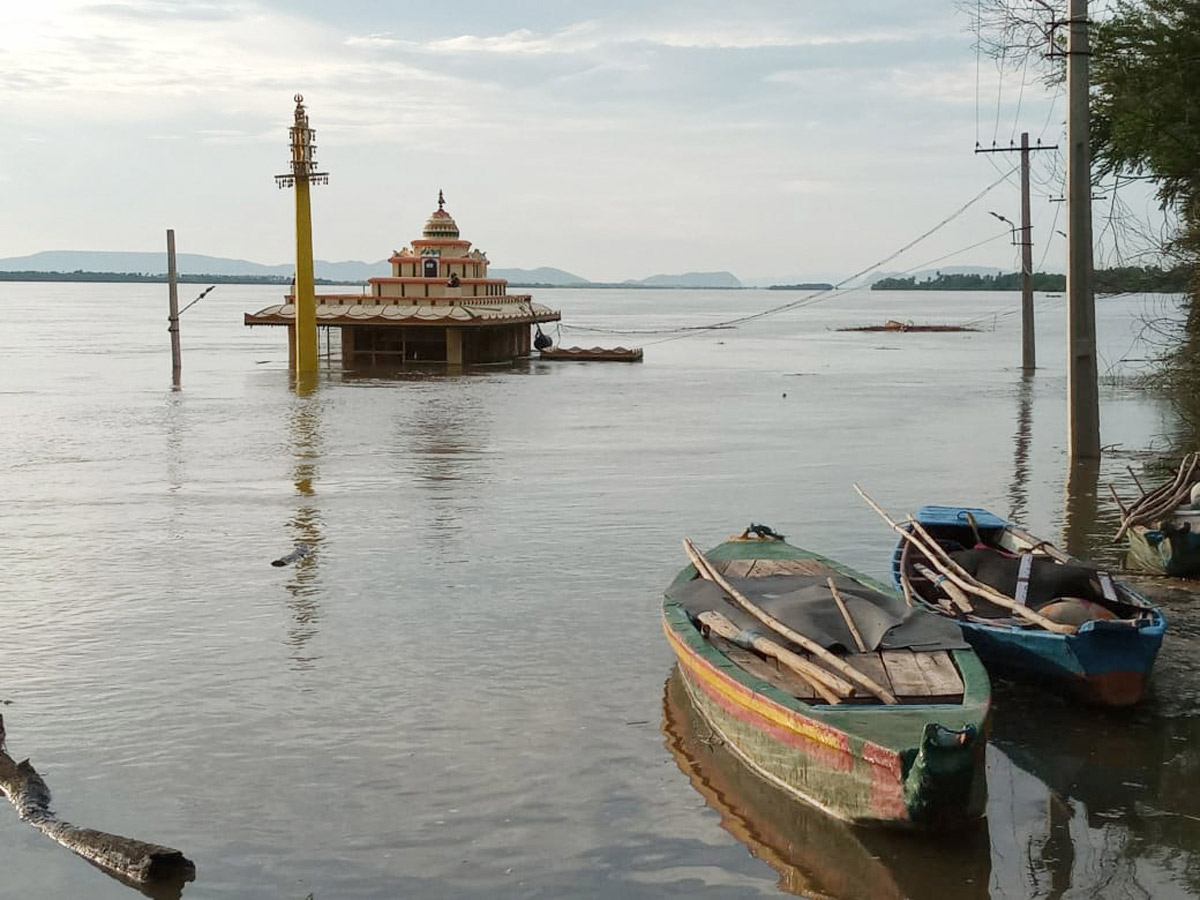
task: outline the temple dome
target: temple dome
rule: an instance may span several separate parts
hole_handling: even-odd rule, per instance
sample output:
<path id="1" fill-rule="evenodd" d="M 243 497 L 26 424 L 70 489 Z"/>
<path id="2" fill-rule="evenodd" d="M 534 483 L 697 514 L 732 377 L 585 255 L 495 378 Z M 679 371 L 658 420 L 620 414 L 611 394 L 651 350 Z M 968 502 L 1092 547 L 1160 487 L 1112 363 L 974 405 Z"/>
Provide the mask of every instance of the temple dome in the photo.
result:
<path id="1" fill-rule="evenodd" d="M 444 197 L 441 190 L 439 190 L 438 209 L 431 214 L 424 227 L 423 236 L 428 239 L 459 239 L 459 231 L 456 223 L 452 216 L 443 209 L 444 203 Z"/>

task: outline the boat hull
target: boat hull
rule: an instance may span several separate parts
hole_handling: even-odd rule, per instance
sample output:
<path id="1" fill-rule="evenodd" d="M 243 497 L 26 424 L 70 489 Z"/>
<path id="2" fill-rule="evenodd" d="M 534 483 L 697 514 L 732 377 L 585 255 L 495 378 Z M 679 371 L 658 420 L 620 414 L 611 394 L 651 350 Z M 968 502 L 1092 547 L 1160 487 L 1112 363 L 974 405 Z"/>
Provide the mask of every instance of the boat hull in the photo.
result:
<path id="1" fill-rule="evenodd" d="M 1181 578 L 1200 578 L 1200 535 L 1192 531 L 1164 531 L 1135 526 L 1128 531 L 1129 550 L 1127 560 L 1130 569 Z"/>
<path id="2" fill-rule="evenodd" d="M 1089 628 L 1087 623 L 1076 634 L 1064 635 L 1021 628 L 961 623 L 963 633 L 988 669 L 1019 678 L 1053 682 L 1060 688 L 1089 703 L 1116 707 L 1134 705 L 1142 700 L 1148 688 L 1150 674 L 1165 632 L 1165 620 L 1158 614 L 1156 621 L 1142 628 L 1116 626 L 1106 629 Z"/>
<path id="3" fill-rule="evenodd" d="M 663 627 L 695 709 L 734 755 L 753 771 L 784 792 L 839 819 L 860 824 L 927 829 L 955 828 L 979 819 L 985 813 L 986 791 L 984 757 L 990 708 L 990 685 L 981 663 L 971 650 L 951 651 L 964 681 L 963 704 L 833 706 L 808 704 L 761 681 L 731 662 L 704 638 L 683 609 L 669 601 L 664 603 Z M 761 556 L 781 545 L 764 543 L 744 554 Z M 724 544 L 707 555 L 710 560 L 731 544 Z M 947 740 L 956 731 L 964 737 Z M 691 567 L 680 578 L 691 578 Z"/>
<path id="4" fill-rule="evenodd" d="M 1075 634 L 1062 634 L 1029 627 L 959 620 L 961 630 L 989 671 L 1056 687 L 1084 701 L 1105 706 L 1123 707 L 1141 702 L 1148 689 L 1151 671 L 1162 643 L 1167 624 L 1162 612 L 1146 603 L 1145 615 L 1138 622 L 1098 620 L 1084 623 Z M 1012 531 L 1011 524 L 985 510 L 953 507 L 922 507 L 914 517 L 935 535 L 957 511 L 972 514 L 986 533 L 990 527 L 998 533 Z M 903 538 L 897 545 L 892 560 L 893 582 L 899 586 Z M 1125 586 L 1124 590 L 1145 602 L 1143 598 Z"/>

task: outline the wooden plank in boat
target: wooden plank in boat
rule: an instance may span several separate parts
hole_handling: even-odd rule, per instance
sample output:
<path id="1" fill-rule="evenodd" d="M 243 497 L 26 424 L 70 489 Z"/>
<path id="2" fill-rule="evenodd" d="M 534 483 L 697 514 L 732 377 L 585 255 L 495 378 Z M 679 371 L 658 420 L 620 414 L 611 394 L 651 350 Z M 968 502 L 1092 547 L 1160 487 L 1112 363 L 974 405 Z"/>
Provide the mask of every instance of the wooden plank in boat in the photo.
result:
<path id="1" fill-rule="evenodd" d="M 844 657 L 845 662 L 854 667 L 894 694 L 897 692 L 892 684 L 888 671 L 880 658 L 880 654 L 875 652 L 858 654 L 850 654 Z M 853 703 L 870 703 L 875 704 L 880 702 L 877 698 L 864 688 L 856 686 L 855 695 L 846 702 Z"/>
<path id="2" fill-rule="evenodd" d="M 818 560 L 800 559 L 759 559 L 752 572 L 752 577 L 762 577 L 770 575 L 821 575 L 830 576 L 839 574 L 836 569 Z"/>
<path id="3" fill-rule="evenodd" d="M 709 641 L 727 657 L 741 668 L 752 675 L 806 702 L 824 702 L 804 679 L 772 660 L 764 659 L 753 652 L 737 646 L 716 635 L 710 635 Z"/>
<path id="4" fill-rule="evenodd" d="M 799 559 L 740 559 L 727 562 L 722 570 L 722 574 L 734 577 L 764 577 L 772 575 L 807 575 L 830 576 L 839 574 L 836 569 L 817 560 Z"/>
<path id="5" fill-rule="evenodd" d="M 757 561 L 753 559 L 735 559 L 727 562 L 718 567 L 722 574 L 731 577 L 746 577 Z"/>
<path id="6" fill-rule="evenodd" d="M 890 677 L 897 698 L 911 702 L 954 702 L 961 699 L 963 691 L 963 683 L 955 665 L 946 651 L 916 653 L 909 649 L 882 651 L 880 655 Z"/>

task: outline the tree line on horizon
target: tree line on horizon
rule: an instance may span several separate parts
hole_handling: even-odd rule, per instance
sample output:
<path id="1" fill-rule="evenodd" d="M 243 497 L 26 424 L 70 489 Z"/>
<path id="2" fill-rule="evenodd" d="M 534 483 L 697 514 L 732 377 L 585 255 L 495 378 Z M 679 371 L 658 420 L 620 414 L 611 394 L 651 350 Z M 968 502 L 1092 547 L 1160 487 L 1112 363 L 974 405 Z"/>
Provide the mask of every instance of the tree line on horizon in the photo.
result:
<path id="1" fill-rule="evenodd" d="M 1190 289 L 1193 270 L 1190 265 L 1180 264 L 1168 269 L 1150 266 L 1127 266 L 1095 270 L 1093 277 L 1093 290 L 1099 294 L 1132 293 L 1184 293 Z M 940 291 L 1016 291 L 1021 289 L 1021 276 L 1019 272 L 993 274 L 937 272 L 935 276 L 918 281 L 915 276 L 882 278 L 871 285 L 871 290 Z M 1065 274 L 1039 272 L 1032 275 L 1033 290 L 1041 292 L 1063 292 L 1067 286 Z"/>

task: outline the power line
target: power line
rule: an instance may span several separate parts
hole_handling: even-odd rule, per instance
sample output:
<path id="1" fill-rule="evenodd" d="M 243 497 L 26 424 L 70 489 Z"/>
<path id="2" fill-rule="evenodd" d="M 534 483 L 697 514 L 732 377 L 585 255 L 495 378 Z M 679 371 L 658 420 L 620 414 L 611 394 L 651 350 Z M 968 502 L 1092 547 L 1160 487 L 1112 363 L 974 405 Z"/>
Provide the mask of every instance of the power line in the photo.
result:
<path id="1" fill-rule="evenodd" d="M 818 290 L 804 297 L 768 309 L 715 323 L 667 329 L 650 329 L 630 330 L 590 328 L 567 326 L 573 330 L 628 335 L 668 334 L 674 336 L 655 343 L 691 336 L 698 332 L 730 328 L 785 311 L 825 300 L 841 287 L 860 278 L 885 265 L 939 231 L 958 217 L 1007 179 L 1019 166 L 1005 173 L 935 225 L 884 258 L 839 281 L 831 288 Z M 982 243 L 998 239 L 997 235 Z"/>

